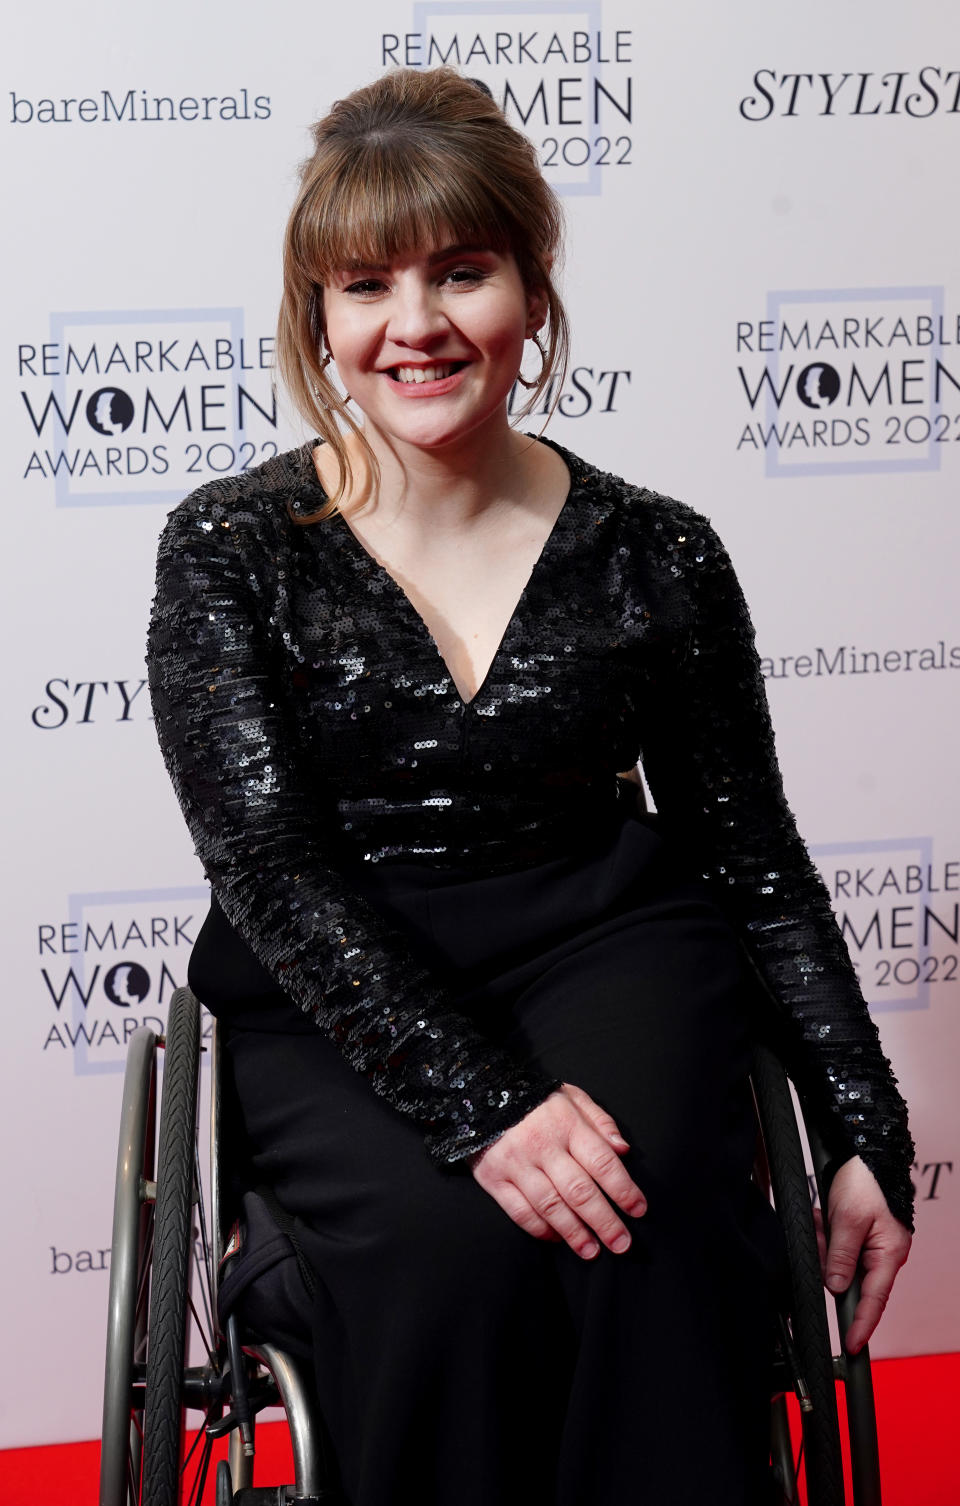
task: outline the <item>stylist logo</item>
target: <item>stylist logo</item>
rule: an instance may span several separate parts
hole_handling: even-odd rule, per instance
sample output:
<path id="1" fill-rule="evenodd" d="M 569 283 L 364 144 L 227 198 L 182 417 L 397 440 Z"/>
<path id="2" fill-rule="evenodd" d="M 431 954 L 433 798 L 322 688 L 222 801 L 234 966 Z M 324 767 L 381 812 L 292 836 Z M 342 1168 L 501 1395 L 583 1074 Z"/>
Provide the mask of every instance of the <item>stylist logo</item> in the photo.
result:
<path id="1" fill-rule="evenodd" d="M 512 124 L 527 134 L 536 145 L 545 177 L 560 195 L 595 195 L 629 188 L 639 149 L 637 138 L 639 93 L 634 74 L 638 50 L 633 27 L 605 24 L 603 0 L 556 4 L 544 3 L 492 5 L 485 0 L 413 0 L 407 25 L 379 34 L 378 61 L 381 68 L 453 66 L 487 87 Z"/>
<path id="2" fill-rule="evenodd" d="M 738 104 L 739 115 L 744 121 L 755 123 L 792 118 L 837 120 L 853 116 L 865 121 L 895 116 L 906 122 L 926 119 L 935 115 L 955 119 L 960 111 L 960 73 L 954 61 L 943 61 L 941 66 L 927 65 L 915 70 L 859 71 L 853 68 L 815 73 L 759 68 Z"/>

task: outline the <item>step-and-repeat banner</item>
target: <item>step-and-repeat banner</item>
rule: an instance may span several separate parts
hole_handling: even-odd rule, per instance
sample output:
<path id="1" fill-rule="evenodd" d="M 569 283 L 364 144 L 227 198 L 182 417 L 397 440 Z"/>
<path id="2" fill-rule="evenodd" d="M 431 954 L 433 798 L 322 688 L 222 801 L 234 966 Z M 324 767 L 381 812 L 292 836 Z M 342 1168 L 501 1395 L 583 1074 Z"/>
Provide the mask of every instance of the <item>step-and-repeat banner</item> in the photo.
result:
<path id="1" fill-rule="evenodd" d="M 310 124 L 337 96 L 393 67 L 453 63 L 487 84 L 535 144 L 570 218 L 565 283 L 574 333 L 572 365 L 550 433 L 603 466 L 683 498 L 711 516 L 729 546 L 754 610 L 789 795 L 829 888 L 868 998 L 913 1110 L 920 1237 L 873 1351 L 900 1355 L 960 1348 L 955 1259 L 960 1228 L 958 719 L 957 490 L 960 475 L 960 219 L 950 166 L 960 145 L 960 28 L 949 0 L 783 8 L 748 0 L 732 8 L 692 0 L 357 0 L 345 11 L 294 0 L 169 1 L 160 11 L 107 0 L 81 5 L 20 6 L 4 56 L 0 111 L 6 229 L 0 400 L 3 405 L 5 724 L 4 1049 L 2 1055 L 5 1388 L 0 1445 L 89 1437 L 98 1433 L 115 1147 L 125 1040 L 143 1020 L 160 1027 L 209 900 L 157 751 L 144 677 L 144 638 L 158 533 L 170 507 L 208 478 L 245 469 L 303 437 L 274 391 L 272 369 L 281 233 Z"/>

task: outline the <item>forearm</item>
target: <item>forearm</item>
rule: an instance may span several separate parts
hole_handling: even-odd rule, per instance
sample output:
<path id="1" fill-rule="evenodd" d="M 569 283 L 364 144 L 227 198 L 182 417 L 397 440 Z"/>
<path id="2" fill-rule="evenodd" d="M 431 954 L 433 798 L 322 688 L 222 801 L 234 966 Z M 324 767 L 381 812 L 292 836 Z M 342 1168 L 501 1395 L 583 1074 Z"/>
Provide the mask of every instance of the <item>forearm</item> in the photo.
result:
<path id="1" fill-rule="evenodd" d="M 496 1047 L 452 1007 L 442 988 L 402 933 L 391 926 L 348 884 L 336 862 L 336 844 L 318 792 L 307 777 L 267 609 L 250 583 L 258 568 L 224 521 L 186 505 L 175 512 L 161 542 L 149 642 L 149 678 L 157 729 L 165 762 L 202 863 L 227 917 L 281 987 L 335 1042 L 345 1057 L 393 1107 L 422 1126 L 432 1156 L 453 1162 L 488 1143 L 552 1091 L 553 1082 Z"/>

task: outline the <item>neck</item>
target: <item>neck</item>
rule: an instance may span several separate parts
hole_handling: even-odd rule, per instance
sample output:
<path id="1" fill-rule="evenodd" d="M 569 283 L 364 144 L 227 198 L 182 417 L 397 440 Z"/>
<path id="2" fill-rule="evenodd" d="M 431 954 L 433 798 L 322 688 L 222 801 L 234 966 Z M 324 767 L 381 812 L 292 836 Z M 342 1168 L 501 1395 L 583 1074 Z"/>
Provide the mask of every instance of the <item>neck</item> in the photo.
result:
<path id="1" fill-rule="evenodd" d="M 351 517 L 369 519 L 375 516 L 379 525 L 388 526 L 402 514 L 406 527 L 457 530 L 469 525 L 491 509 L 515 500 L 526 490 L 526 458 L 539 447 L 527 437 L 511 429 L 504 413 L 498 425 L 482 425 L 474 432 L 459 438 L 456 445 L 428 449 L 410 445 L 398 445 L 369 422 L 363 432 L 380 468 L 379 486 L 373 494 L 368 465 L 356 441 L 348 438 L 348 448 L 357 475 L 348 507 Z"/>

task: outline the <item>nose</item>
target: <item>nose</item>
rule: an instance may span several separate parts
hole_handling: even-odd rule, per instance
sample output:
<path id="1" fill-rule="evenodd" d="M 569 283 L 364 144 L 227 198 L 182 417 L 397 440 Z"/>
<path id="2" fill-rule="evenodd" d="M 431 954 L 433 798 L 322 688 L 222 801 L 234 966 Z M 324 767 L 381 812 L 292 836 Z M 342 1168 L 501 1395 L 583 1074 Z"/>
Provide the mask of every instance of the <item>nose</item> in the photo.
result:
<path id="1" fill-rule="evenodd" d="M 430 279 L 419 276 L 412 271 L 398 277 L 390 302 L 390 312 L 386 334 L 387 338 L 395 344 L 412 350 L 425 351 L 448 334 L 449 322 L 443 309 L 439 290 Z"/>

